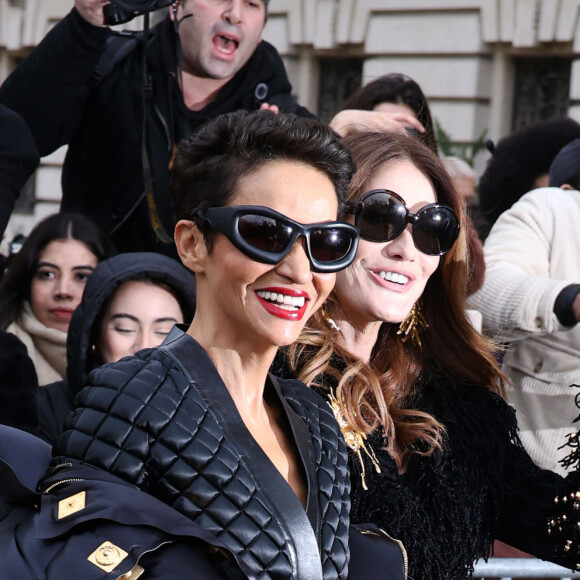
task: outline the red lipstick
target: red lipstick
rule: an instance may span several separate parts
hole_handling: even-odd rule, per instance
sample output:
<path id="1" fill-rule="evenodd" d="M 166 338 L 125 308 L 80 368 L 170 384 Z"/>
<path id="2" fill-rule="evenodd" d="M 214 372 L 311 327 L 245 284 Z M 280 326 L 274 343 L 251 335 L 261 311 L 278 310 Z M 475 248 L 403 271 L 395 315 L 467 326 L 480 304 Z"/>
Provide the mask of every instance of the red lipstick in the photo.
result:
<path id="1" fill-rule="evenodd" d="M 269 287 L 255 291 L 256 295 L 259 301 L 267 312 L 279 318 L 287 320 L 300 321 L 303 317 L 306 311 L 309 300 L 309 296 L 307 292 L 293 289 L 278 287 Z M 291 304 L 285 304 L 277 300 L 280 295 L 299 300 L 293 300 Z"/>

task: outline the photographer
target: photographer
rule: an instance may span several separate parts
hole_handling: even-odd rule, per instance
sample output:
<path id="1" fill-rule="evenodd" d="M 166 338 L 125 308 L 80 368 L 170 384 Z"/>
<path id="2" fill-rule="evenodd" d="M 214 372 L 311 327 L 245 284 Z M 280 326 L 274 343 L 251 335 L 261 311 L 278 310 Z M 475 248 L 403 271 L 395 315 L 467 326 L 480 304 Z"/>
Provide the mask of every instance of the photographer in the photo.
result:
<path id="1" fill-rule="evenodd" d="M 0 88 L 0 101 L 18 112 L 28 123 L 41 155 L 46 155 L 65 144 L 69 146 L 63 169 L 61 211 L 81 213 L 90 217 L 106 232 L 121 251 L 155 251 L 175 256 L 171 233 L 173 229 L 171 203 L 169 197 L 169 169 L 175 144 L 203 122 L 224 113 L 241 109 L 254 110 L 266 105 L 276 105 L 281 111 L 311 115 L 293 99 L 283 63 L 275 48 L 260 39 L 266 19 L 268 0 L 180 0 L 171 5 L 167 18 L 142 35 L 122 34 L 111 31 L 105 24 L 104 0 L 75 0 L 74 8 L 8 78 Z M 115 12 L 117 4 L 129 4 L 145 11 L 166 6 L 168 1 L 123 0 L 106 8 Z"/>

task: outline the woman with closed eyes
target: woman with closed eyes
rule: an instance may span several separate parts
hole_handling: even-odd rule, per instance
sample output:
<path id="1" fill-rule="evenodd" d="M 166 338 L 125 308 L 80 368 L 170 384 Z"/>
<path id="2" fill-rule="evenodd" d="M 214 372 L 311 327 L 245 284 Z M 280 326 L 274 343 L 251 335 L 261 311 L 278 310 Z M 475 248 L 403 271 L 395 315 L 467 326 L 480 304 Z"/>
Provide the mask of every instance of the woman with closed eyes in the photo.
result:
<path id="1" fill-rule="evenodd" d="M 267 112 L 237 112 L 213 120 L 177 149 L 172 171 L 172 194 L 176 218 L 175 243 L 183 264 L 196 275 L 196 312 L 188 329 L 175 327 L 161 346 L 95 369 L 76 399 L 76 406 L 54 448 L 53 472 L 41 485 L 50 501 L 57 502 L 85 491 L 88 506 L 95 480 L 112 478 L 128 493 L 140 493 L 139 504 L 107 505 L 105 517 L 118 522 L 139 522 L 162 533 L 157 549 L 140 554 L 132 529 L 114 544 L 119 554 L 127 553 L 118 575 L 137 565 L 153 578 L 163 570 L 163 578 L 346 579 L 348 564 L 348 498 L 347 453 L 337 424 L 326 402 L 297 380 L 279 380 L 268 372 L 278 348 L 292 343 L 332 290 L 337 272 L 351 264 L 358 242 L 357 227 L 338 219 L 353 166 L 350 154 L 330 129 L 314 120 Z M 67 517 L 67 527 L 98 512 L 81 510 Z M 170 510 L 171 516 L 145 524 L 145 519 Z M 156 510 L 142 509 L 143 501 L 156 503 Z"/>
<path id="2" fill-rule="evenodd" d="M 408 553 L 409 578 L 437 580 L 470 579 L 476 559 L 489 556 L 495 537 L 540 557 L 574 568 L 578 566 L 580 476 L 577 471 L 564 478 L 536 467 L 519 442 L 514 411 L 504 402 L 505 380 L 493 356 L 494 346 L 474 330 L 465 316 L 467 253 L 461 201 L 439 159 L 417 140 L 403 135 L 371 133 L 346 138 L 358 168 L 349 187 L 346 209 L 347 219 L 359 228 L 361 239 L 352 265 L 337 274 L 336 286 L 321 310 L 311 319 L 296 344 L 276 360 L 274 373 L 297 377 L 328 398 L 333 407 L 350 450 L 352 522 L 372 522 L 403 543 Z"/>
<path id="3" fill-rule="evenodd" d="M 136 354 L 141 349 L 159 346 L 175 324 L 190 323 L 195 309 L 195 289 L 193 277 L 188 270 L 171 258 L 158 254 L 144 252 L 119 254 L 100 263 L 88 280 L 83 297 L 71 320 L 67 340 L 68 367 L 66 380 L 50 384 L 37 393 L 38 419 L 38 434 L 52 444 L 62 431 L 66 419 L 72 410 L 74 398 L 85 385 L 89 373 L 102 364 L 115 362 L 124 357 Z"/>

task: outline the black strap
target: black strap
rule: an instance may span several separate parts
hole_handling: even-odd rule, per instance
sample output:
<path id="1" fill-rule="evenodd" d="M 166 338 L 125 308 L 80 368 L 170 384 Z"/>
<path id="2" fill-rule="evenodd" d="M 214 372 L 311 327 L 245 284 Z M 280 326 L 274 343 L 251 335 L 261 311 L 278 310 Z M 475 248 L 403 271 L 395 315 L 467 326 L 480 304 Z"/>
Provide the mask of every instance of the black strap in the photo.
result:
<path id="1" fill-rule="evenodd" d="M 113 34 L 108 38 L 104 52 L 92 72 L 89 83 L 92 89 L 99 85 L 114 69 L 120 63 L 134 50 L 141 45 L 142 51 L 142 71 L 143 79 L 142 96 L 143 112 L 141 156 L 144 185 L 144 195 L 147 202 L 150 222 L 157 239 L 164 243 L 169 244 L 173 243 L 173 236 L 168 234 L 161 220 L 155 199 L 154 184 L 154 178 L 147 146 L 148 138 L 148 122 L 149 112 L 153 105 L 153 92 L 152 81 L 147 71 L 146 50 L 147 40 L 149 36 L 149 13 L 144 13 L 144 30 L 136 33 L 130 31 Z M 118 224 L 116 229 L 122 225 Z"/>
<path id="2" fill-rule="evenodd" d="M 143 92 L 143 101 L 142 148 L 142 163 L 144 186 L 149 213 L 150 223 L 153 230 L 158 240 L 163 243 L 170 244 L 173 242 L 173 236 L 169 235 L 165 229 L 160 218 L 155 199 L 154 182 L 154 178 L 149 157 L 147 144 L 148 134 L 147 126 L 148 122 L 148 112 L 153 100 L 153 85 L 147 69 L 147 61 L 146 40 L 149 36 L 149 14 L 147 11 L 143 16 L 144 20 L 142 56 Z"/>
<path id="3" fill-rule="evenodd" d="M 91 87 L 95 87 L 112 72 L 115 67 L 121 62 L 139 45 L 141 33 L 137 33 L 129 31 L 124 31 L 112 35 L 107 39 L 105 49 L 93 71 L 89 82 Z"/>

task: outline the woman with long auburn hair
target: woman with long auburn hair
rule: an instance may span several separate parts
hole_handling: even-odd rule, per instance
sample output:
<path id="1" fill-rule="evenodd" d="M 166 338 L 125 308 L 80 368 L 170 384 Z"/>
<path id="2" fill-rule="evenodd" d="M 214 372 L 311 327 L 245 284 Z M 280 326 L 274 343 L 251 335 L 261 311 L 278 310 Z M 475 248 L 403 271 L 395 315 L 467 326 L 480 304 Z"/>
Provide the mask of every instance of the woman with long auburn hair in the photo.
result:
<path id="1" fill-rule="evenodd" d="M 345 138 L 358 168 L 348 190 L 346 216 L 362 233 L 356 258 L 348 268 L 337 275 L 336 286 L 321 310 L 310 320 L 297 342 L 276 362 L 278 372 L 294 374 L 329 399 L 350 449 L 352 522 L 372 522 L 403 543 L 408 551 L 409 577 L 434 580 L 471 578 L 475 560 L 489 555 L 496 537 L 535 555 L 575 568 L 578 561 L 578 511 L 569 510 L 568 519 L 576 528 L 565 537 L 557 525 L 549 533 L 550 522 L 557 520 L 559 505 L 554 498 L 580 490 L 577 472 L 565 479 L 535 466 L 519 442 L 514 412 L 504 401 L 506 381 L 494 357 L 494 345 L 473 328 L 465 313 L 465 290 L 468 268 L 463 204 L 440 160 L 416 139 L 398 134 L 371 133 Z"/>

